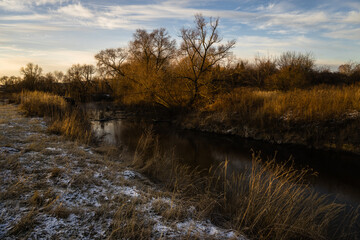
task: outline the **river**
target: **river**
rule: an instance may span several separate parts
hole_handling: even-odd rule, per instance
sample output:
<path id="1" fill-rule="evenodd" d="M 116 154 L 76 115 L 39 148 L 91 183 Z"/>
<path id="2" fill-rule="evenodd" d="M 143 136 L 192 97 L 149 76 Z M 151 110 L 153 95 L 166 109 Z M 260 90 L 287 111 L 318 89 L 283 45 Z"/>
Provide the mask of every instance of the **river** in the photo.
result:
<path id="1" fill-rule="evenodd" d="M 276 154 L 276 161 L 282 162 L 291 159 L 297 168 L 307 167 L 312 169 L 317 172 L 317 176 L 308 179 L 312 186 L 317 192 L 331 195 L 331 198 L 339 202 L 356 207 L 360 205 L 360 156 L 355 154 L 344 152 L 310 149 L 303 146 L 291 145 L 280 145 L 246 139 L 234 136 L 223 135 L 210 133 L 204 133 L 199 131 L 183 130 L 178 129 L 169 122 L 140 121 L 133 117 L 128 118 L 128 114 L 120 112 L 115 113 L 117 119 L 98 121 L 106 116 L 113 116 L 114 112 L 109 111 L 99 105 L 91 104 L 87 104 L 86 108 L 91 113 L 93 130 L 97 136 L 107 143 L 134 151 L 139 139 L 145 128 L 152 127 L 154 134 L 158 136 L 159 142 L 162 149 L 172 150 L 175 157 L 187 163 L 200 168 L 207 168 L 212 165 L 216 165 L 228 158 L 230 171 L 239 171 L 245 167 L 250 167 L 252 152 L 260 152 L 263 159 L 272 159 Z"/>

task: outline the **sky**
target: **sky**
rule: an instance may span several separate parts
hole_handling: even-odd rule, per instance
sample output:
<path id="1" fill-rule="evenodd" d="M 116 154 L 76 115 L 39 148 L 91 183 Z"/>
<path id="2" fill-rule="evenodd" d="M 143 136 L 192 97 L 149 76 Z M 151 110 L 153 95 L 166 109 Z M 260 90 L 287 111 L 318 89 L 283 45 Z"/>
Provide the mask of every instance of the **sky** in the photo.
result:
<path id="1" fill-rule="evenodd" d="M 235 39 L 237 44 L 232 51 L 237 58 L 252 60 L 255 56 L 272 57 L 277 56 L 286 51 L 293 51 L 312 54 L 315 58 L 318 65 L 324 65 L 336 69 L 339 65 L 351 61 L 360 63 L 360 0 L 277 0 L 273 1 L 253 0 L 157 0 L 149 1 L 135 0 L 131 1 L 113 0 L 0 0 L 0 76 L 7 75 L 20 75 L 20 68 L 31 62 L 40 65 L 45 72 L 57 70 L 65 71 L 73 64 L 96 64 L 94 55 L 104 49 L 109 48 L 126 47 L 136 29 L 145 29 L 149 31 L 162 27 L 166 28 L 171 36 L 180 44 L 180 29 L 194 26 L 194 15 L 200 13 L 205 17 L 220 17 L 219 31 L 224 41 Z"/>

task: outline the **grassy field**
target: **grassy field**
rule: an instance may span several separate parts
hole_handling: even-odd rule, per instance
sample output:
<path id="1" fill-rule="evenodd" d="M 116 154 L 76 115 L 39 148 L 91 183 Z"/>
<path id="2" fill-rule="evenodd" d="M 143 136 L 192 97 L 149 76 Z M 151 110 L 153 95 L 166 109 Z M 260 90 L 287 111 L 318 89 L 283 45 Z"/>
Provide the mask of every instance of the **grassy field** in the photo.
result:
<path id="1" fill-rule="evenodd" d="M 0 180 L 1 184 L 0 197 L 0 239 L 7 239 L 165 239 L 244 239 L 240 233 L 235 230 L 217 227 L 199 214 L 198 210 L 189 202 L 184 202 L 180 195 L 160 188 L 143 175 L 128 167 L 126 159 L 131 157 L 125 153 L 120 154 L 114 147 L 104 146 L 93 147 L 79 142 L 75 142 L 61 136 L 48 133 L 46 122 L 41 118 L 28 118 L 24 116 L 24 112 L 15 105 L 0 105 Z"/>

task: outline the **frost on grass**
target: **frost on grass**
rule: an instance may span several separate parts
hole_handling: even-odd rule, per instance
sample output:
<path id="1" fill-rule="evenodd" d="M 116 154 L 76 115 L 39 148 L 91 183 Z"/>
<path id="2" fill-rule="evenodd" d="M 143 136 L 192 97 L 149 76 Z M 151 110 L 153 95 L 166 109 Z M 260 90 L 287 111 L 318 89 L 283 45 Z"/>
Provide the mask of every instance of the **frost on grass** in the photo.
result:
<path id="1" fill-rule="evenodd" d="M 11 154 L 18 153 L 20 150 L 10 147 L 0 147 L 0 153 L 4 153 Z"/>
<path id="2" fill-rule="evenodd" d="M 129 180 L 137 178 L 142 179 L 143 177 L 140 173 L 130 170 L 126 170 L 122 172 L 122 176 L 123 176 L 125 180 Z"/>
<path id="3" fill-rule="evenodd" d="M 189 206 L 186 210 L 189 216 L 177 217 L 165 216 L 162 212 L 162 207 L 169 209 L 178 207 L 171 197 L 160 197 L 161 191 L 147 179 L 137 172 L 126 168 L 120 163 L 102 161 L 105 157 L 97 153 L 91 147 L 79 145 L 65 140 L 59 136 L 46 134 L 46 125 L 41 118 L 26 118 L 19 114 L 15 106 L 3 104 L 0 108 L 0 181 L 1 185 L 0 198 L 0 239 L 106 239 L 111 235 L 118 210 L 131 211 L 122 207 L 126 204 L 132 205 L 133 216 L 138 216 L 137 222 L 142 221 L 151 229 L 149 238 L 156 239 L 163 237 L 176 239 L 189 237 L 227 239 L 242 238 L 233 231 L 219 228 L 208 221 L 196 221 L 190 218 L 195 214 L 196 208 Z M 128 223 L 125 219 L 121 226 L 132 225 L 134 219 L 130 219 Z"/>

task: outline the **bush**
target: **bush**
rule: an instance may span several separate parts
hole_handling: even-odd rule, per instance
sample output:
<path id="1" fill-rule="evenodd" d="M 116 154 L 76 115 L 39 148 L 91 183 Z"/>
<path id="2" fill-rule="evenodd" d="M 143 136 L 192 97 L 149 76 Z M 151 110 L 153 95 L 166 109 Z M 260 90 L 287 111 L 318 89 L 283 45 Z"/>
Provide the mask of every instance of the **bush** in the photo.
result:
<path id="1" fill-rule="evenodd" d="M 88 119 L 85 113 L 81 109 L 71 106 L 61 97 L 53 94 L 35 91 L 32 92 L 24 91 L 15 97 L 21 104 L 21 108 L 25 110 L 28 115 L 33 116 L 47 117 L 50 118 L 51 124 L 49 128 L 50 132 L 58 133 L 66 136 L 71 139 L 83 141 L 87 142 L 91 141 L 92 137 L 91 132 L 91 124 Z"/>

